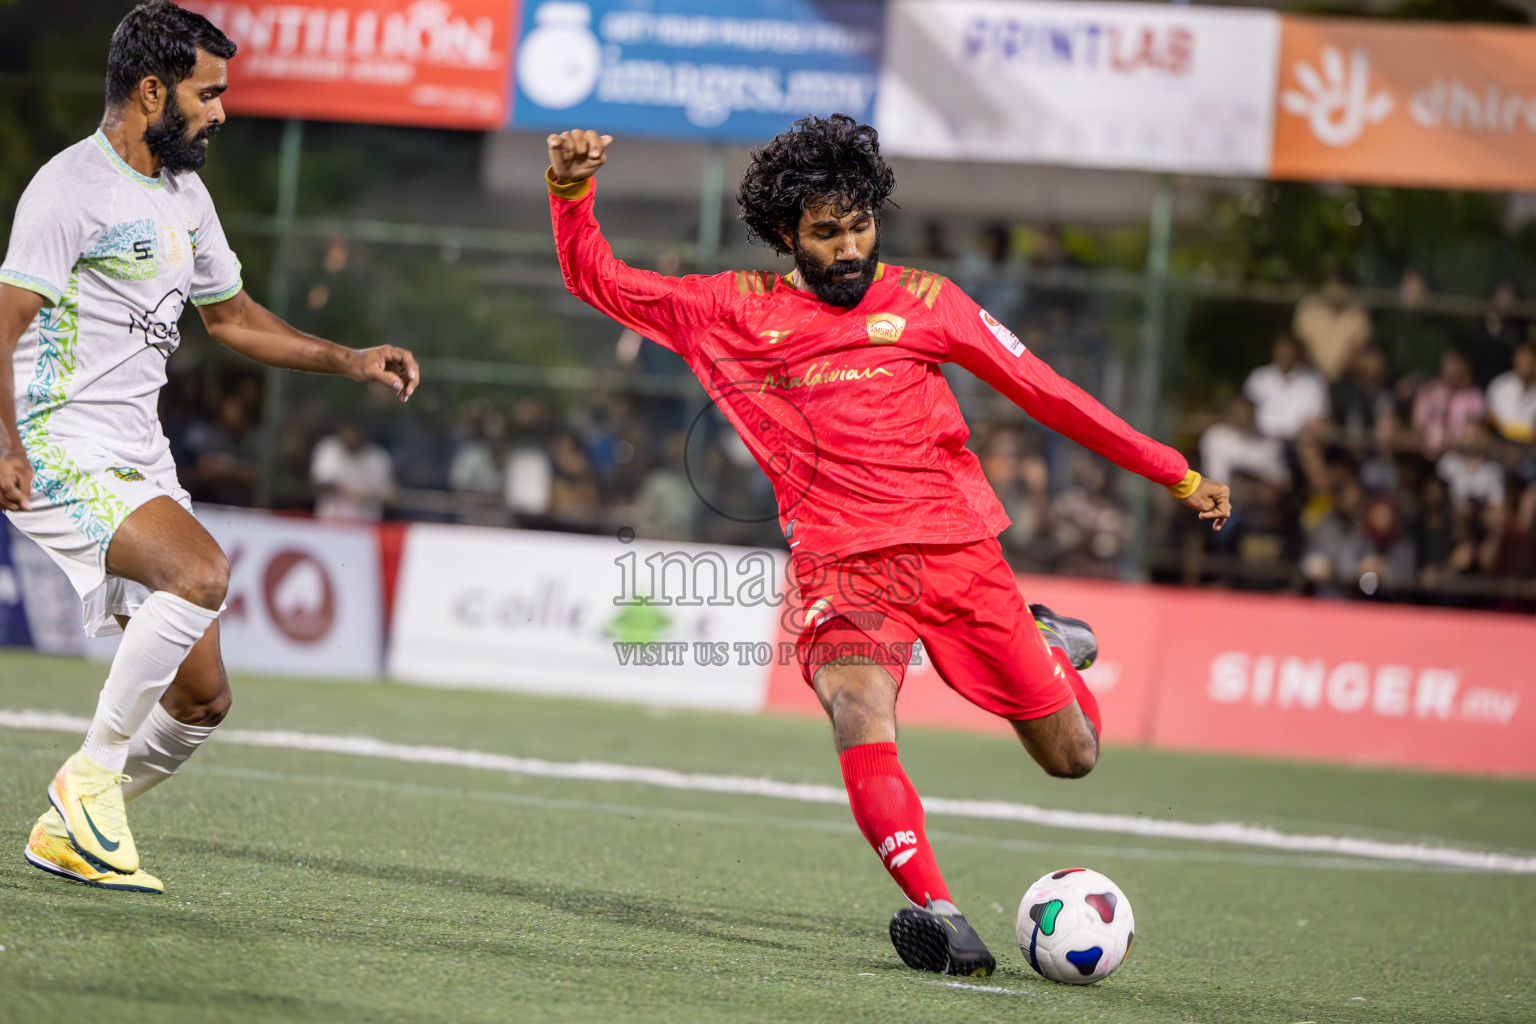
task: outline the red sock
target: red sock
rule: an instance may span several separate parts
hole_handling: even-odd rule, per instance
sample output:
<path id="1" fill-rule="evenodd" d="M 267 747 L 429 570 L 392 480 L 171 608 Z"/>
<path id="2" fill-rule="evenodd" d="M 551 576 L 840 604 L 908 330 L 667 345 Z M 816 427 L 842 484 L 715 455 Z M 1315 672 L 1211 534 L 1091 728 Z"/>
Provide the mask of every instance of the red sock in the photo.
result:
<path id="1" fill-rule="evenodd" d="M 931 899 L 949 900 L 949 894 L 924 831 L 924 813 L 920 798 L 901 767 L 894 742 L 861 744 L 845 750 L 839 758 L 854 819 L 895 881 L 913 903 L 921 907 Z"/>
<path id="2" fill-rule="evenodd" d="M 1080 674 L 1072 665 L 1065 651 L 1059 648 L 1052 647 L 1051 651 L 1058 665 L 1065 675 L 1073 691 L 1080 708 L 1095 728 L 1096 733 L 1102 735 L 1101 714 L 1097 700 L 1082 678 Z"/>

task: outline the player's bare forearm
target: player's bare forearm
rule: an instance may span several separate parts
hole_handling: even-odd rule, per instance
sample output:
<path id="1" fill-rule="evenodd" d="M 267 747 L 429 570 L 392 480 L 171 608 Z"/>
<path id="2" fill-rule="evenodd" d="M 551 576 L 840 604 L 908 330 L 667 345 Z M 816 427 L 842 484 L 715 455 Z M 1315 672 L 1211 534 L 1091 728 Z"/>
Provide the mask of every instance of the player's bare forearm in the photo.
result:
<path id="1" fill-rule="evenodd" d="M 5 284 L 0 286 L 0 409 L 5 411 L 0 420 L 4 424 L 0 429 L 0 510 L 27 511 L 32 488 L 33 469 L 21 440 L 16 423 L 12 367 L 16 348 L 22 335 L 41 310 L 44 298 L 35 292 Z"/>
<path id="2" fill-rule="evenodd" d="M 256 362 L 282 369 L 339 375 L 360 382 L 378 382 L 390 387 L 402 401 L 407 400 L 419 384 L 420 375 L 414 356 L 408 350 L 388 345 L 365 349 L 352 349 L 303 332 L 293 327 L 258 303 L 242 290 L 225 302 L 200 306 L 199 311 L 211 336 L 221 344 Z"/>
<path id="3" fill-rule="evenodd" d="M 210 335 L 221 344 L 256 362 L 283 369 L 350 376 L 348 363 L 351 350 L 296 329 L 258 303 L 242 290 L 228 301 L 198 307 Z"/>

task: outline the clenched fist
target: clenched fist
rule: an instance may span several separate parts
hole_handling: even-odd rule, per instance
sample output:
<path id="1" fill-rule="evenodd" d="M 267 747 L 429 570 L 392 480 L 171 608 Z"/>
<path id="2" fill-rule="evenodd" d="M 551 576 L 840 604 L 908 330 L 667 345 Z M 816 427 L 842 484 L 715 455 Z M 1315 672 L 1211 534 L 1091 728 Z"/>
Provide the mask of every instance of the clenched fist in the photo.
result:
<path id="1" fill-rule="evenodd" d="M 606 150 L 613 140 L 611 135 L 600 135 L 594 131 L 569 131 L 548 136 L 549 158 L 558 184 L 570 184 L 590 178 L 606 161 Z"/>

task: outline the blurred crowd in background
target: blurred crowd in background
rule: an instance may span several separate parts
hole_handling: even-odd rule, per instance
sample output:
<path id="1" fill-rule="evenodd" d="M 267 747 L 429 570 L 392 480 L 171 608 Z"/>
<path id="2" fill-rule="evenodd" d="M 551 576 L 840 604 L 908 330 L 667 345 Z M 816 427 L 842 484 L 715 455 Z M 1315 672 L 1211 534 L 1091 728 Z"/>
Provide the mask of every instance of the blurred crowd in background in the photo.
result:
<path id="1" fill-rule="evenodd" d="M 1246 369 L 1203 401 L 1186 399 L 1172 438 L 1200 471 L 1232 485 L 1234 518 L 1220 534 L 1203 528 L 1170 500 L 1154 494 L 1147 556 L 1133 564 L 1132 480 L 1099 458 L 1013 412 L 960 370 L 950 378 L 972 427 L 971 445 L 1014 523 L 1000 540 L 1017 569 L 1350 597 L 1527 609 L 1536 603 L 1536 348 L 1517 285 L 1503 280 L 1459 337 L 1414 338 L 1408 311 L 1427 286 L 1411 272 L 1403 281 L 1398 311 L 1368 310 L 1348 276 L 1335 272 L 1299 302 L 1270 341 L 1268 361 Z M 291 398 L 277 430 L 275 474 L 294 483 L 281 505 L 308 506 L 316 516 L 369 520 L 396 518 L 595 533 L 632 529 L 645 538 L 782 547 L 770 486 L 733 430 L 697 395 L 501 388 L 470 394 L 435 388 L 429 377 L 418 398 L 402 410 L 383 389 L 342 418 L 320 394 Z M 962 255 L 946 252 L 936 230 L 909 262 L 938 264 L 1059 372 L 1123 412 L 1126 373 L 1112 339 L 1114 315 L 1088 292 L 1051 283 L 1051 271 L 1072 266 L 1053 229 L 1036 229 L 1022 255 L 1011 230 L 1000 224 L 982 231 Z M 175 362 L 161 410 L 185 483 L 197 501 L 252 505 L 259 473 L 263 378 L 207 362 L 179 374 Z M 687 374 L 671 355 L 616 326 L 608 369 L 646 375 Z"/>

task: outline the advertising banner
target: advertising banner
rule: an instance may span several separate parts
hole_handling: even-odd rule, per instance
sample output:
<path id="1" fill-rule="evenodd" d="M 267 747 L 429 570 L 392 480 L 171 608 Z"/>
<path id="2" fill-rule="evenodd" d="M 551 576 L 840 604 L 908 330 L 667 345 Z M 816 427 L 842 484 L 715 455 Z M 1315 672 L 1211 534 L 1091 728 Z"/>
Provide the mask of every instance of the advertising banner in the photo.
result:
<path id="1" fill-rule="evenodd" d="M 743 711 L 761 711 L 772 652 L 770 642 L 782 600 L 783 558 L 780 553 L 693 545 L 456 526 L 413 525 L 406 536 L 387 667 L 392 678 L 408 682 L 479 687 L 643 703 Z"/>
<path id="2" fill-rule="evenodd" d="M 230 88 L 223 101 L 233 114 L 480 129 L 498 128 L 505 123 L 510 61 L 513 4 L 506 0 L 326 0 L 310 6 L 265 0 L 188 0 L 186 6 L 205 15 L 235 42 L 240 52 L 229 64 Z"/>
<path id="3" fill-rule="evenodd" d="M 226 554 L 232 570 L 225 610 L 219 620 L 224 661 L 232 669 L 260 673 L 331 678 L 371 679 L 380 676 L 383 648 L 381 587 L 378 550 L 374 527 L 273 516 L 233 508 L 201 507 L 197 516 Z"/>
<path id="4" fill-rule="evenodd" d="M 1165 635 L 1157 667 L 1157 699 L 1150 740 L 1163 747 L 1506 775 L 1536 774 L 1536 621 L 1518 616 L 1225 594 L 1168 594 L 1148 611 Z"/>
<path id="5" fill-rule="evenodd" d="M 1381 184 L 1498 190 L 1536 190 L 1536 32 L 1526 29 L 1398 24 L 1339 19 L 1284 18 L 1272 177 L 1345 180 Z"/>
<path id="6" fill-rule="evenodd" d="M 1029 162 L 1201 173 L 1261 175 L 1269 170 L 1279 21 L 1275 13 L 1174 6 L 1010 0 L 897 0 L 892 4 L 876 116 L 884 152 L 914 157 L 995 162 Z"/>
<path id="7" fill-rule="evenodd" d="M 517 128 L 560 130 L 581 127 L 622 134 L 684 138 L 767 139 L 804 114 L 845 113 L 867 122 L 872 116 L 879 69 L 884 10 L 879 0 L 749 0 L 728 4 L 704 0 L 525 0 L 517 54 L 511 125 Z"/>
<path id="8" fill-rule="evenodd" d="M 13 563 L 11 553 L 13 528 L 0 517 L 0 646 L 32 646 L 32 636 L 27 620 L 20 574 Z"/>

